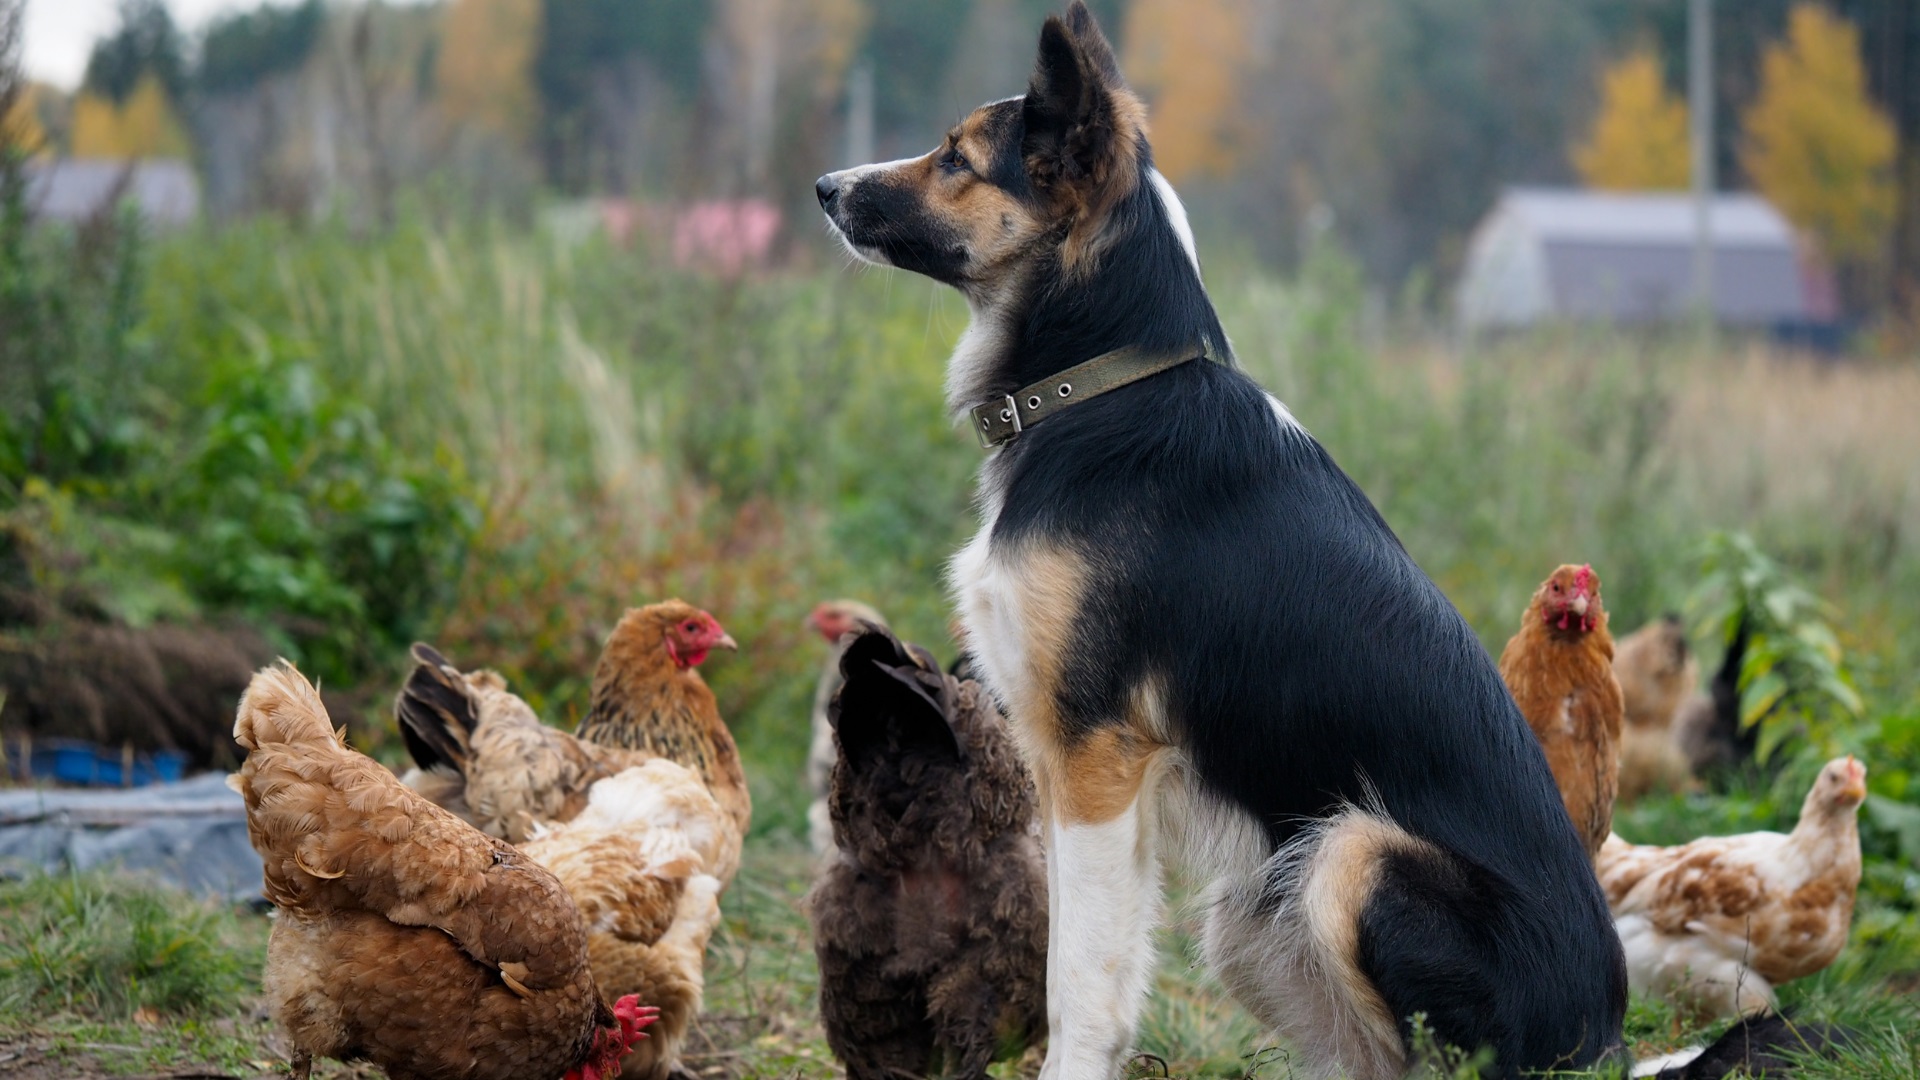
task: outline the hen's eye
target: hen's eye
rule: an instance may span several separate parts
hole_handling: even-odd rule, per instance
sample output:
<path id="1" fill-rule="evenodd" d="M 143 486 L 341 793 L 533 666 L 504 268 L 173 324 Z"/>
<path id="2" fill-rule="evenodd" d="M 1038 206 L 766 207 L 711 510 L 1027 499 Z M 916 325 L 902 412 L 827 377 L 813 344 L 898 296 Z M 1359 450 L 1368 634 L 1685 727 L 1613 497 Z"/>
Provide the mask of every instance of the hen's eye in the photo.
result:
<path id="1" fill-rule="evenodd" d="M 950 148 L 942 157 L 939 162 L 941 166 L 951 172 L 957 172 L 969 169 L 968 160 L 955 148 Z"/>

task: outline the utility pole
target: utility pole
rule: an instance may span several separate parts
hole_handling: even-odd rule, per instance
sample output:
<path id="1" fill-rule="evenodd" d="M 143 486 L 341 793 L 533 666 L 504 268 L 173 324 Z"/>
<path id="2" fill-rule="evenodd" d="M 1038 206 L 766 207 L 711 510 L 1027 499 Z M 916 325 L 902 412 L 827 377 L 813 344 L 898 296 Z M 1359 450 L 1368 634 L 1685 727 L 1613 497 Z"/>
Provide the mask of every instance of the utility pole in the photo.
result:
<path id="1" fill-rule="evenodd" d="M 850 167 L 872 163 L 875 159 L 875 75 L 873 61 L 864 58 L 855 63 L 847 78 L 847 93 L 846 166 Z"/>
<path id="2" fill-rule="evenodd" d="M 1715 188 L 1714 127 L 1712 21 L 1711 0 L 1689 0 L 1689 109 L 1691 133 L 1691 182 L 1694 223 L 1694 241 L 1692 270 L 1694 301 L 1710 329 L 1715 321 L 1712 223 L 1710 210 Z"/>

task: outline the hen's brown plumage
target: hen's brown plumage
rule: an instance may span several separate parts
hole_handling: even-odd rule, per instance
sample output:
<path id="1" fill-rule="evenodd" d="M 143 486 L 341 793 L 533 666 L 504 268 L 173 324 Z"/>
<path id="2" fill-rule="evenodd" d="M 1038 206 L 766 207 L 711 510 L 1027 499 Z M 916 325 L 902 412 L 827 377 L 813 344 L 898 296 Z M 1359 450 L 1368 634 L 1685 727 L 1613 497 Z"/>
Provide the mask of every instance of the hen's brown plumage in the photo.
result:
<path id="1" fill-rule="evenodd" d="M 904 645 L 881 628 L 869 627 L 842 655 L 845 683 L 832 707 L 838 750 L 829 799 L 836 851 L 807 899 L 820 969 L 820 1008 L 829 1043 L 853 1080 L 928 1075 L 937 1048 L 949 1075 L 978 1079 L 999 1050 L 1021 1048 L 1044 1035 L 1047 922 L 1046 870 L 1036 834 L 1033 787 L 998 713 L 980 685 L 943 675 L 926 651 Z"/>
<path id="2" fill-rule="evenodd" d="M 1682 791 L 1692 785 L 1692 774 L 1673 727 L 1679 710 L 1698 682 L 1698 668 L 1678 617 L 1670 615 L 1644 626 L 1616 643 L 1613 667 L 1623 693 L 1624 717 L 1618 799 L 1628 803 L 1654 791 Z"/>
<path id="3" fill-rule="evenodd" d="M 1610 836 L 1597 863 L 1597 871 L 1625 947 L 1631 984 L 1641 992 L 1670 993 L 1702 1015 L 1731 1015 L 1773 1006 L 1775 985 L 1818 972 L 1832 962 L 1846 943 L 1862 865 L 1856 814 L 1865 794 L 1865 769 L 1850 757 L 1827 763 L 1806 799 L 1792 834 L 1765 832 L 1704 838 L 1673 848 L 1634 845 Z"/>
<path id="4" fill-rule="evenodd" d="M 1623 711 L 1622 693 L 1612 668 L 1613 647 L 1600 594 L 1600 580 L 1589 566 L 1562 565 L 1538 588 L 1527 609 L 1520 629 L 1508 642 L 1499 660 L 1500 673 L 1543 749 L 1570 817 L 1591 858 L 1610 834 L 1616 790 Z"/>
<path id="5" fill-rule="evenodd" d="M 396 1080 L 483 1080 L 557 1076 L 585 1062 L 620 1027 L 598 994 L 589 969 L 586 932 L 578 910 L 552 874 L 509 846 L 484 835 L 404 786 L 384 767 L 347 748 L 332 728 L 313 685 L 286 664 L 257 673 L 238 709 L 233 738 L 250 753 L 231 783 L 245 799 L 251 842 L 263 859 L 265 894 L 281 911 L 270 938 L 264 984 L 270 1008 L 297 1050 L 297 1067 L 313 1056 L 372 1061 Z"/>
<path id="6" fill-rule="evenodd" d="M 678 763 L 641 751 L 602 746 L 546 726 L 492 671 L 462 673 L 429 646 L 414 646 L 415 669 L 396 701 L 396 715 L 418 766 L 407 781 L 489 832 L 501 835 L 557 876 L 591 928 L 589 946 L 595 980 L 608 997 L 634 993 L 659 1010 L 657 1028 L 626 1062 L 627 1076 L 648 1080 L 664 1076 L 677 1065 L 684 1040 L 702 1005 L 704 950 L 719 920 L 718 893 L 737 871 L 742 840 L 734 820 L 722 811 L 700 777 Z"/>
<path id="7" fill-rule="evenodd" d="M 589 710 L 575 734 L 589 742 L 641 751 L 677 762 L 698 774 L 744 837 L 751 819 L 751 801 L 734 738 L 719 713 L 714 695 L 696 670 L 710 648 L 737 648 L 708 613 L 676 599 L 626 611 L 610 635 L 594 673 Z"/>

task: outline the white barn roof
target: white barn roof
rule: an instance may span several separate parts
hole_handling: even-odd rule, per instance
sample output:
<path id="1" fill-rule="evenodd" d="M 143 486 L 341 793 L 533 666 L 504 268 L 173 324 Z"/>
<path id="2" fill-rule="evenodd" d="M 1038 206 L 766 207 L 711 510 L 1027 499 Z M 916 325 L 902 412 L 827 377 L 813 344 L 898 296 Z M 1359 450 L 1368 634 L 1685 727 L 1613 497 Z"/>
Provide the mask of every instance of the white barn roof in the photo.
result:
<path id="1" fill-rule="evenodd" d="M 1468 327 L 1513 326 L 1554 319 L 1650 323 L 1684 316 L 1692 307 L 1694 220 L 1692 199 L 1683 193 L 1609 193 L 1558 189 L 1514 188 L 1506 190 L 1472 236 L 1457 299 L 1460 318 Z M 1765 199 L 1753 194 L 1724 194 L 1711 199 L 1709 210 L 1714 272 L 1713 311 L 1720 322 L 1764 325 L 1805 320 L 1817 313 L 1799 245 L 1789 224 Z"/>

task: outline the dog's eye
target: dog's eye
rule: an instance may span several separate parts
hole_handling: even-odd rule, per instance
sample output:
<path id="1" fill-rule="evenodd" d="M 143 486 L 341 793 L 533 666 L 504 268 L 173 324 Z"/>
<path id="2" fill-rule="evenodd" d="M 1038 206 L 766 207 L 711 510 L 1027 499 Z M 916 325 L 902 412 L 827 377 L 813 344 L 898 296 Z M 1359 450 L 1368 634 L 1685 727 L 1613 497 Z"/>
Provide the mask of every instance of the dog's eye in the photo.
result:
<path id="1" fill-rule="evenodd" d="M 951 148 L 940 158 L 939 163 L 942 167 L 950 172 L 960 172 L 968 169 L 969 165 L 967 161 L 957 148 Z"/>

